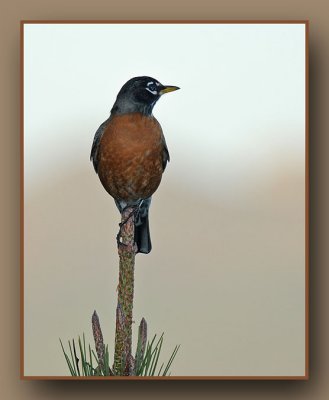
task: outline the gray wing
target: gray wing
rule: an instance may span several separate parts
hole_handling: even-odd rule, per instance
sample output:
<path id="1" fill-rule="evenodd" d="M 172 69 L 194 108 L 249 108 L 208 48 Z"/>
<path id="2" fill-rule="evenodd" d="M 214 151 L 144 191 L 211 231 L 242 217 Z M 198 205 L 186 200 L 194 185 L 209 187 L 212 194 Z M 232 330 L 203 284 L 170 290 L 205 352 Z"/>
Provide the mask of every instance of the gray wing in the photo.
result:
<path id="1" fill-rule="evenodd" d="M 163 147 L 162 160 L 163 171 L 165 170 L 167 163 L 168 162 L 170 161 L 170 157 L 169 152 L 165 139 L 164 135 L 162 134 Z"/>
<path id="2" fill-rule="evenodd" d="M 98 150 L 100 141 L 103 134 L 109 122 L 109 118 L 101 124 L 95 134 L 91 150 L 90 159 L 93 163 L 94 168 L 96 173 L 98 172 Z"/>

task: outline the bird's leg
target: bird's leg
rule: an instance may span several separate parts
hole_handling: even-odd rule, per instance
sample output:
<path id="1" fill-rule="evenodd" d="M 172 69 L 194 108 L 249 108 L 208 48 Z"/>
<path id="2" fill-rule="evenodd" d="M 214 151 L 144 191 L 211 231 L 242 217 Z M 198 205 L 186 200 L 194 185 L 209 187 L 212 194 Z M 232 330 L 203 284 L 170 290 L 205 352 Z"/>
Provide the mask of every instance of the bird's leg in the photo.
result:
<path id="1" fill-rule="evenodd" d="M 133 206 L 127 206 L 122 210 L 122 214 L 128 207 L 132 207 L 133 209 L 130 214 L 129 214 L 125 220 L 119 223 L 119 231 L 116 237 L 118 247 L 119 245 L 123 245 L 125 246 L 127 245 L 120 240 L 122 236 L 122 229 L 123 227 L 134 214 L 135 218 L 135 222 L 137 218 L 139 213 L 140 208 L 143 202 L 143 200 L 141 200 L 137 205 Z"/>

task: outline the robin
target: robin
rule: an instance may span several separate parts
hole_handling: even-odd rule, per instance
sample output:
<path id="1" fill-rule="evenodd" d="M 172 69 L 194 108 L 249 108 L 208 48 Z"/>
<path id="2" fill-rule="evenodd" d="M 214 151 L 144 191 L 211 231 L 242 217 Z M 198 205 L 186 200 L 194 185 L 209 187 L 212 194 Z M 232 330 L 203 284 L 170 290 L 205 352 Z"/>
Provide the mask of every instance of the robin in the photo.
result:
<path id="1" fill-rule="evenodd" d="M 167 163 L 170 159 L 168 150 L 161 126 L 152 113 L 155 104 L 163 94 L 177 90 L 177 86 L 163 85 L 155 79 L 147 76 L 133 78 L 126 82 L 119 92 L 108 119 L 100 125 L 94 137 L 90 158 L 102 184 L 107 192 L 113 197 L 120 214 L 127 207 L 133 207 L 136 212 L 134 238 L 137 248 L 137 252 L 148 254 L 151 250 L 151 244 L 148 215 L 151 202 L 151 197 L 158 187 Z"/>

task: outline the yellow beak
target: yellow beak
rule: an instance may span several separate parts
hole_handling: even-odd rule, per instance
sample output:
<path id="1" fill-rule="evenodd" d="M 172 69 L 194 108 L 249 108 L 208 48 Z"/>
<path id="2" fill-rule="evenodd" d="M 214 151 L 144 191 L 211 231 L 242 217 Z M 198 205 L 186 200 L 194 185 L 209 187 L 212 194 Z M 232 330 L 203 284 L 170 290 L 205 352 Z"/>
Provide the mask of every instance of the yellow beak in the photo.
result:
<path id="1" fill-rule="evenodd" d="M 175 86 L 163 86 L 165 87 L 161 90 L 160 90 L 159 94 L 160 92 L 160 95 L 174 91 L 180 89 L 179 87 Z"/>

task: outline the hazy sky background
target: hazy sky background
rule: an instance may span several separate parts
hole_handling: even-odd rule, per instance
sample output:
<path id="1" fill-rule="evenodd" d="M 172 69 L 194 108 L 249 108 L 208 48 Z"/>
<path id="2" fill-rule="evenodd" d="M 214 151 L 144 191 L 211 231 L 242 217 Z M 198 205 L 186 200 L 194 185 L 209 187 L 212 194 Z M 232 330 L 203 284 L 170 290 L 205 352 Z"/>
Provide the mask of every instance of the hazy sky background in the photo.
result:
<path id="1" fill-rule="evenodd" d="M 69 338 L 85 331 L 90 337 L 89 317 L 96 307 L 107 329 L 104 335 L 108 343 L 113 343 L 117 277 L 117 257 L 114 240 L 119 217 L 112 200 L 103 189 L 88 159 L 95 130 L 107 118 L 120 87 L 133 76 L 150 75 L 164 84 L 178 85 L 182 90 L 163 96 L 155 106 L 154 115 L 162 125 L 171 157 L 160 187 L 154 197 L 151 212 L 151 230 L 153 249 L 149 256 L 137 256 L 134 316 L 137 323 L 143 315 L 149 321 L 150 333 L 166 331 L 168 355 L 175 344 L 183 344 L 173 370 L 175 375 L 296 375 L 304 373 L 304 233 L 305 87 L 305 28 L 303 24 L 174 24 L 154 25 L 112 24 L 25 24 L 24 59 L 25 211 L 25 356 L 26 375 L 66 375 L 65 362 L 58 346 L 58 337 Z M 51 356 L 52 364 L 44 360 L 45 352 Z M 86 298 L 92 281 L 92 294 Z"/>
<path id="2" fill-rule="evenodd" d="M 238 189 L 243 177 L 248 179 L 248 171 L 267 175 L 267 168 L 277 167 L 277 160 L 303 162 L 300 156 L 303 152 L 304 143 L 300 136 L 304 131 L 304 25 L 289 24 L 155 25 L 50 25 L 30 25 L 25 28 L 25 72 L 27 79 L 25 85 L 26 177 L 27 184 L 46 179 L 50 170 L 62 175 L 74 156 L 82 163 L 88 153 L 93 134 L 101 122 L 106 119 L 119 89 L 131 76 L 150 75 L 163 83 L 181 86 L 181 91 L 163 97 L 155 107 L 154 114 L 162 124 L 175 167 L 175 175 L 182 175 L 186 184 L 194 186 L 197 181 L 208 188 L 213 179 L 221 185 L 221 195 L 225 195 L 227 187 Z M 197 162 L 198 174 L 190 174 Z"/>

